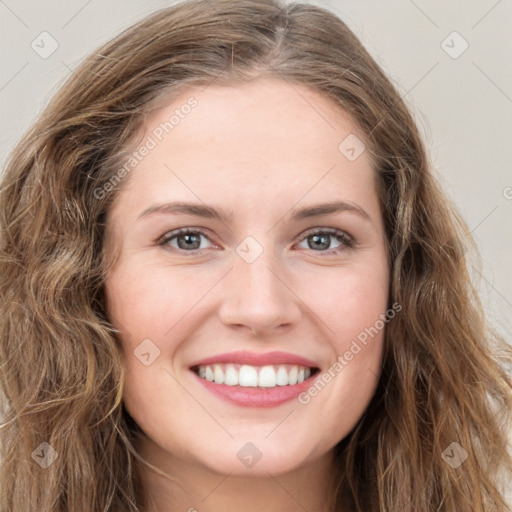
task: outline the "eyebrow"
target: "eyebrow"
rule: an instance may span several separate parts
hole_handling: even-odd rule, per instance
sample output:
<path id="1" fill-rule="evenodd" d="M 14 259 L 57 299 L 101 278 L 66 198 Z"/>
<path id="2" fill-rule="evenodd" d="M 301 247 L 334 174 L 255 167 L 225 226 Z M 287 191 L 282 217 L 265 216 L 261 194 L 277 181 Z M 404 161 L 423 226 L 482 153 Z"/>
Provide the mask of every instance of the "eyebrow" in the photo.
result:
<path id="1" fill-rule="evenodd" d="M 175 201 L 162 204 L 157 204 L 149 207 L 144 210 L 138 215 L 137 220 L 156 214 L 187 214 L 205 218 L 209 218 L 216 219 L 222 222 L 229 222 L 233 217 L 233 212 L 228 213 L 224 210 L 215 208 L 204 204 Z M 369 214 L 361 207 L 354 203 L 343 201 L 334 201 L 332 202 L 315 204 L 302 209 L 292 211 L 291 221 L 296 221 L 328 214 L 346 211 L 355 213 L 365 220 L 373 223 Z"/>

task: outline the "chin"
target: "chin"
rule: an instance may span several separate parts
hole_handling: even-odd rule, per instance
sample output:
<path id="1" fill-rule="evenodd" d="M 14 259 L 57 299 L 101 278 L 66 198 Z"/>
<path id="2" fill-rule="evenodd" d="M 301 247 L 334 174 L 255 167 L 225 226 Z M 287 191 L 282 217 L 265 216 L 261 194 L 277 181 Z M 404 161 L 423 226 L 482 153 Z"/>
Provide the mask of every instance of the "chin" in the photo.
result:
<path id="1" fill-rule="evenodd" d="M 307 463 L 308 451 L 305 447 L 295 443 L 288 446 L 276 438 L 275 440 L 247 441 L 242 441 L 238 439 L 230 439 L 222 450 L 209 451 L 208 458 L 204 457 L 205 452 L 200 453 L 197 462 L 215 472 L 240 476 L 267 477 L 269 473 L 275 476 L 294 471 Z"/>

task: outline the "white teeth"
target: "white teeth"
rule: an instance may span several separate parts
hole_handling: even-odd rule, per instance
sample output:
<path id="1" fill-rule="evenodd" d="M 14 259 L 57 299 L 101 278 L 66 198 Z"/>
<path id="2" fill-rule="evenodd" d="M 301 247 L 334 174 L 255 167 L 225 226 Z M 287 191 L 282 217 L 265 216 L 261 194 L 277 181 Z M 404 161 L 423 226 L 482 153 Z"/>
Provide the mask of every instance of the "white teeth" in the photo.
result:
<path id="1" fill-rule="evenodd" d="M 260 367 L 248 365 L 230 364 L 214 364 L 212 365 L 202 365 L 197 368 L 197 372 L 200 377 L 214 383 L 232 386 L 250 387 L 273 388 L 277 386 L 281 386 L 294 385 L 302 382 L 310 377 L 312 373 L 312 369 L 295 365 L 268 365 Z"/>
<path id="2" fill-rule="evenodd" d="M 289 384 L 288 373 L 285 367 L 281 365 L 278 370 L 276 376 L 276 381 L 277 385 L 282 386 L 288 385 Z"/>
<path id="3" fill-rule="evenodd" d="M 205 375 L 206 380 L 214 382 L 214 373 L 211 366 L 207 366 L 206 368 Z"/>
<path id="4" fill-rule="evenodd" d="M 215 383 L 220 384 L 224 383 L 224 372 L 221 366 L 217 364 L 213 366 L 214 376 Z"/>
<path id="5" fill-rule="evenodd" d="M 239 375 L 239 385 L 243 387 L 256 387 L 258 384 L 258 375 L 257 371 L 254 367 L 246 365 L 240 366 Z"/>
<path id="6" fill-rule="evenodd" d="M 276 386 L 276 373 L 273 366 L 265 366 L 260 369 L 258 383 L 259 387 L 264 387 L 271 388 Z"/>
<path id="7" fill-rule="evenodd" d="M 239 374 L 237 370 L 235 369 L 233 365 L 229 364 L 226 367 L 225 373 L 224 384 L 232 386 L 237 385 L 238 385 L 239 381 Z"/>
<path id="8" fill-rule="evenodd" d="M 288 374 L 288 383 L 289 385 L 293 385 L 297 384 L 298 367 L 296 366 L 292 366 Z"/>

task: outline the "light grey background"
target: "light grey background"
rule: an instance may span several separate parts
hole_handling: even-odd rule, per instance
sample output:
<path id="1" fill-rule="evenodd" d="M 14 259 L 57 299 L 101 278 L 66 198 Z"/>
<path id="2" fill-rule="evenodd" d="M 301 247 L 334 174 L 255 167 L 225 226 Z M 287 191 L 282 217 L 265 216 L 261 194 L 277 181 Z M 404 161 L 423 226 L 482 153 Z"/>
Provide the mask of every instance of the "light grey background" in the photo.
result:
<path id="1" fill-rule="evenodd" d="M 486 311 L 502 334 L 512 340 L 512 272 L 510 267 L 512 251 L 511 221 L 512 217 L 512 67 L 509 60 L 512 47 L 512 2 L 508 0 L 479 0 L 446 2 L 442 0 L 396 0 L 384 2 L 377 0 L 318 0 L 309 2 L 331 9 L 349 25 L 396 84 L 416 116 L 442 183 L 465 217 L 480 248 L 484 266 L 479 287 Z M 85 55 L 145 15 L 173 3 L 159 0 L 45 0 L 0 0 L 0 160 L 2 168 L 8 153 L 60 84 Z M 30 45 L 39 44 L 40 52 L 49 51 L 51 42 L 41 32 L 48 32 L 59 46 L 48 58 L 42 58 Z M 468 48 L 457 56 L 467 43 Z"/>

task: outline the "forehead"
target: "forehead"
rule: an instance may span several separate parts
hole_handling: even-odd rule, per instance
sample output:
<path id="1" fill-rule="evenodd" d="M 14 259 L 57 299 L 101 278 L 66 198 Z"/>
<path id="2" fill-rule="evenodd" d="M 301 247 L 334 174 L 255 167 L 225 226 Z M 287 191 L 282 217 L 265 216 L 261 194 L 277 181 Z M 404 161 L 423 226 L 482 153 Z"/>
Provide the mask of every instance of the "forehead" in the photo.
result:
<path id="1" fill-rule="evenodd" d="M 136 166 L 130 176 L 128 191 L 137 194 L 131 199 L 141 204 L 161 200 L 217 200 L 221 195 L 223 201 L 245 198 L 245 204 L 255 206 L 262 201 L 294 204 L 306 193 L 310 200 L 331 200 L 341 193 L 347 199 L 364 203 L 375 202 L 373 166 L 367 151 L 363 151 L 356 159 L 347 158 L 345 140 L 363 145 L 364 135 L 350 116 L 331 99 L 304 85 L 278 80 L 259 80 L 247 84 L 232 86 L 211 85 L 204 87 L 191 87 L 180 92 L 151 113 L 146 120 L 141 143 L 152 147 Z"/>
<path id="2" fill-rule="evenodd" d="M 313 146 L 319 149 L 332 148 L 337 149 L 339 137 L 354 134 L 364 140 L 364 135 L 349 114 L 330 97 L 304 84 L 275 79 L 261 79 L 249 83 L 234 85 L 211 85 L 191 87 L 173 95 L 167 102 L 163 97 L 159 102 L 160 108 L 154 110 L 145 123 L 146 134 L 153 134 L 158 140 L 189 139 L 199 138 L 203 141 L 212 141 L 230 143 L 232 148 L 254 153 L 259 150 L 262 154 L 275 147 L 264 148 L 254 146 L 253 141 L 264 140 L 268 142 L 273 140 L 280 148 L 300 152 L 302 147 L 309 149 Z M 283 142 L 290 143 L 286 148 L 282 147 Z"/>

